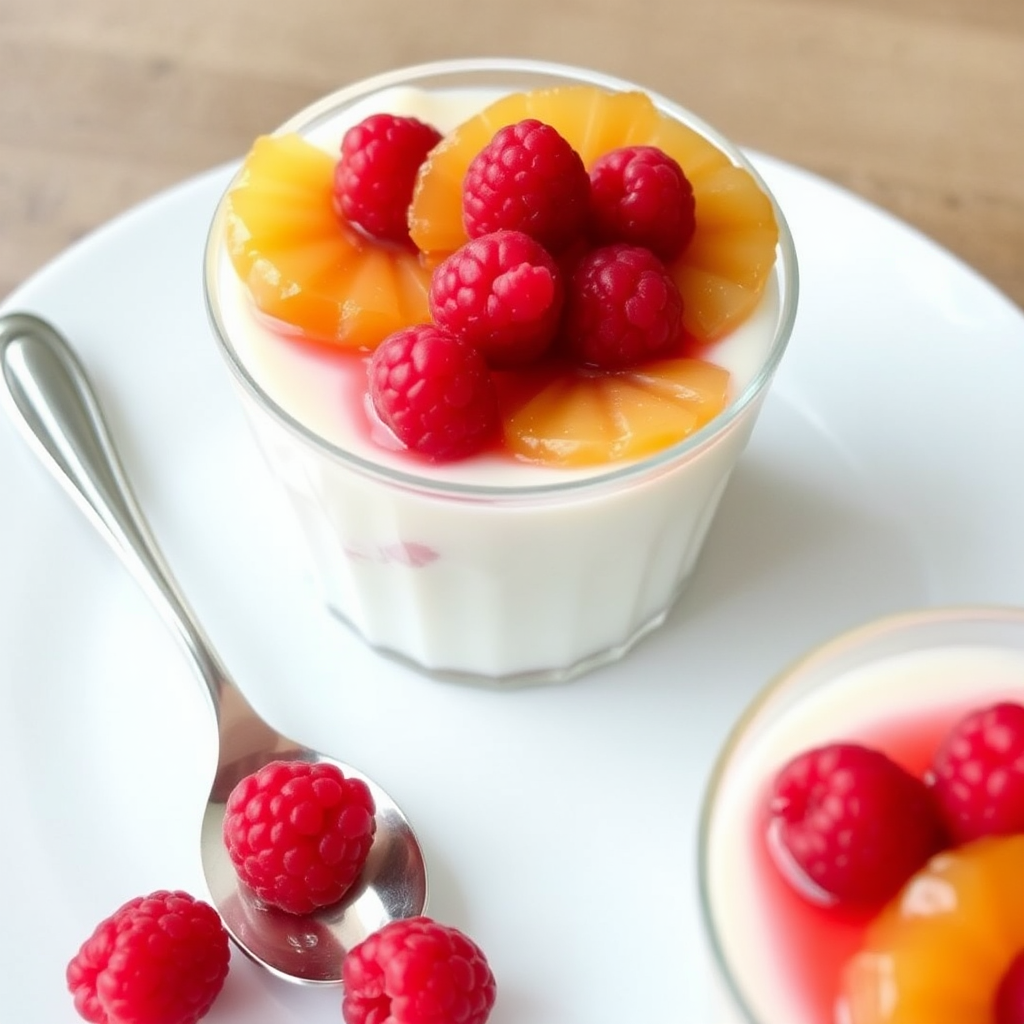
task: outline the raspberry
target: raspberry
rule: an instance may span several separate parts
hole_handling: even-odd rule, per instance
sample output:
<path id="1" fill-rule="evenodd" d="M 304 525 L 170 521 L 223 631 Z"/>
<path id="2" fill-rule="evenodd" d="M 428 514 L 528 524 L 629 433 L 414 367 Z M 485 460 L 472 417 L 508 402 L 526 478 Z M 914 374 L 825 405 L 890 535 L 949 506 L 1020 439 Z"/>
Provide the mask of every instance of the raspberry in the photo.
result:
<path id="1" fill-rule="evenodd" d="M 453 460 L 480 451 L 496 433 L 499 421 L 496 392 L 483 354 L 473 346 L 430 323 L 402 329 L 386 338 L 374 352 L 369 364 L 369 393 L 374 410 L 400 441 L 411 449 L 435 460 Z"/>
<path id="2" fill-rule="evenodd" d="M 207 1013 L 222 987 L 229 969 L 230 953 L 228 935 L 215 909 L 184 892 L 163 890 L 130 900 L 99 924 L 68 965 L 65 977 L 78 1014 L 94 1024 L 193 1024 Z"/>
<path id="3" fill-rule="evenodd" d="M 1024 831 L 1024 706 L 1003 702 L 973 711 L 956 724 L 940 745 L 925 779 L 930 786 L 951 839 L 958 844 L 986 835 L 1005 835 Z"/>
<path id="4" fill-rule="evenodd" d="M 879 905 L 891 897 L 941 846 L 942 829 L 927 786 L 879 751 L 855 744 L 839 743 L 807 751 L 790 761 L 777 776 L 769 801 L 769 845 L 783 874 L 805 896 L 814 902 L 865 905 Z"/>
<path id="5" fill-rule="evenodd" d="M 613 150 L 598 159 L 590 170 L 592 223 L 595 236 L 601 243 L 624 242 L 649 248 L 663 261 L 670 262 L 684 250 L 695 230 L 695 205 L 692 187 L 678 163 L 661 149 L 651 146 L 632 146 Z"/>
<path id="6" fill-rule="evenodd" d="M 532 361 L 548 348 L 558 327 L 563 295 L 560 273 L 554 260 L 542 246 L 523 232 L 504 230 L 481 236 L 467 243 L 441 263 L 433 273 L 429 297 L 431 313 L 436 324 L 478 348 L 491 366 L 513 366 Z"/>
<path id="7" fill-rule="evenodd" d="M 1024 1018 L 1024 951 L 1016 955 L 1005 972 L 995 994 L 993 1024 L 1019 1024 Z"/>
<path id="8" fill-rule="evenodd" d="M 357 880 L 370 849 L 376 827 L 374 801 L 364 782 L 347 777 L 333 764 L 296 761 L 274 761 L 239 781 L 227 801 L 223 830 L 227 850 L 241 880 L 266 902 L 294 914 L 306 914 L 339 901 Z"/>
<path id="9" fill-rule="evenodd" d="M 407 216 L 417 173 L 428 152 L 440 141 L 441 135 L 435 128 L 414 118 L 377 113 L 347 130 L 342 140 L 340 158 L 335 168 L 333 199 L 336 211 L 348 222 L 356 225 L 373 238 L 409 244 Z"/>
<path id="10" fill-rule="evenodd" d="M 494 977 L 484 955 L 474 942 L 458 930 L 422 916 L 391 922 L 348 952 L 341 969 L 344 989 L 343 1016 L 347 1024 L 482 1024 L 488 1017 L 495 1001 L 496 989 Z"/>
<path id="11" fill-rule="evenodd" d="M 554 128 L 537 120 L 528 119 L 501 129 L 471 162 L 463 182 L 463 220 L 467 232 L 472 239 L 502 229 L 523 231 L 555 253 L 584 232 L 589 212 L 590 181 L 580 156 Z"/>
<path id="12" fill-rule="evenodd" d="M 623 368 L 648 358 L 668 354 L 681 338 L 682 300 L 677 286 L 661 262 L 647 249 L 620 243 L 591 250 L 577 262 L 568 282 L 564 334 L 569 348 L 583 362 L 605 369 Z"/>

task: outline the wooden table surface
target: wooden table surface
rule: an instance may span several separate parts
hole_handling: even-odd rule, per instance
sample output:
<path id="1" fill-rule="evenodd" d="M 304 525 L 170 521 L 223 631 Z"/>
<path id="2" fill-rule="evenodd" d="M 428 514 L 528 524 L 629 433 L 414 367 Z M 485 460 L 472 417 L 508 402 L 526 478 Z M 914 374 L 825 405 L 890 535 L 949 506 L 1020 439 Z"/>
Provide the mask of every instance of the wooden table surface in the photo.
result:
<path id="1" fill-rule="evenodd" d="M 696 111 L 739 142 L 816 172 L 860 194 L 921 229 L 1024 305 L 1024 3 L 1020 0 L 537 0 L 146 0 L 0 0 L 0 297 L 71 242 L 148 195 L 245 151 L 251 139 L 318 95 L 351 80 L 394 66 L 453 56 L 500 54 L 544 58 L 592 66 L 657 89 Z"/>

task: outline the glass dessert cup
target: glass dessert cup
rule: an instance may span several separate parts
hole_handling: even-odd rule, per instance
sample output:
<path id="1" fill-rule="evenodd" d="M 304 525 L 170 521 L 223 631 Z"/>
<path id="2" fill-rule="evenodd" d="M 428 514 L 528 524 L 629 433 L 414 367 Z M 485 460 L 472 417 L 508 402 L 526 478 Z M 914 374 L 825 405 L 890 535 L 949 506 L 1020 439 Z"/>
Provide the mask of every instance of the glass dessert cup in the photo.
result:
<path id="1" fill-rule="evenodd" d="M 702 808 L 698 842 L 698 883 L 704 931 L 713 962 L 716 1019 L 730 1024 L 841 1024 L 853 1020 L 888 1020 L 897 983 L 878 952 L 862 953 L 859 943 L 882 913 L 870 911 L 863 920 L 844 917 L 833 935 L 827 909 L 798 910 L 799 918 L 788 916 L 793 906 L 809 906 L 793 894 L 766 854 L 762 815 L 768 787 L 782 765 L 804 750 L 846 740 L 878 746 L 919 774 L 940 736 L 966 712 L 1001 701 L 1024 702 L 1024 609 L 967 606 L 925 610 L 887 617 L 829 640 L 781 673 L 760 692 L 731 731 L 710 776 Z M 872 958 L 879 976 L 886 979 L 869 1001 L 890 1009 L 850 1012 L 844 980 L 853 956 Z M 925 918 L 932 910 L 912 907 L 912 891 L 925 892 L 928 882 L 908 884 L 885 910 Z M 930 866 L 947 857 L 948 849 L 932 858 Z M 956 963 L 945 974 L 962 973 Z M 989 940 L 1001 930 L 993 925 Z"/>
<path id="2" fill-rule="evenodd" d="M 239 311 L 238 285 L 225 252 L 225 200 L 214 215 L 205 258 L 205 294 L 216 341 L 229 367 L 245 413 L 272 472 L 287 492 L 310 553 L 312 574 L 327 606 L 373 647 L 437 677 L 506 685 L 565 680 L 619 657 L 662 622 L 691 575 L 724 488 L 749 437 L 792 330 L 797 302 L 797 266 L 793 243 L 782 214 L 744 154 L 692 114 L 648 91 L 656 107 L 710 139 L 734 164 L 748 170 L 772 202 L 779 231 L 775 267 L 763 298 L 759 329 L 768 334 L 763 356 L 718 417 L 682 441 L 636 461 L 613 463 L 593 471 L 519 472 L 513 465 L 496 477 L 475 478 L 471 467 L 448 472 L 385 457 L 329 439 L 276 392 L 272 380 L 253 363 L 245 343 L 247 313 Z M 344 126 L 373 110 L 374 97 L 400 90 L 426 91 L 434 114 L 449 97 L 461 110 L 454 123 L 503 93 L 578 82 L 616 91 L 639 87 L 580 69 L 529 61 L 468 60 L 422 65 L 382 75 L 344 88 L 307 108 L 276 130 L 320 139 L 335 121 Z"/>

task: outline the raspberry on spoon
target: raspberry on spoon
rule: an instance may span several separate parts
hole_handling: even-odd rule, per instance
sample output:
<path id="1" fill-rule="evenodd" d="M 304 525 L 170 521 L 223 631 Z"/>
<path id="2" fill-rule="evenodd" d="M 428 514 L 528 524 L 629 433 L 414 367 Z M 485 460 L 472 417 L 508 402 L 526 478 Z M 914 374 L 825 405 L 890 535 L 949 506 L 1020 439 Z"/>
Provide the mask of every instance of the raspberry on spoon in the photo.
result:
<path id="1" fill-rule="evenodd" d="M 429 296 L 430 309 L 436 324 L 480 349 L 491 366 L 500 367 L 521 365 L 538 357 L 548 348 L 556 332 L 562 307 L 563 291 L 559 270 L 554 260 L 542 246 L 522 231 L 502 230 L 471 240 L 442 262 L 433 274 Z"/>
<path id="2" fill-rule="evenodd" d="M 401 243 L 410 243 L 407 216 L 417 173 L 427 154 L 441 140 L 441 134 L 434 128 L 414 118 L 381 113 L 370 116 L 347 130 L 342 140 L 340 158 L 335 168 L 333 197 L 336 210 L 347 222 L 359 226 L 369 237 Z"/>
<path id="3" fill-rule="evenodd" d="M 421 916 L 392 922 L 370 936 L 348 953 L 343 963 L 342 978 L 344 987 L 343 1016 L 346 1024 L 484 1024 L 495 1002 L 496 986 L 494 977 L 484 955 L 477 945 L 459 930 Z"/>
<path id="4" fill-rule="evenodd" d="M 493 381 L 483 355 L 477 348 L 432 324 L 424 324 L 403 329 L 389 336 L 374 350 L 369 367 L 369 395 L 374 411 L 400 442 L 412 450 L 435 460 L 453 460 L 478 452 L 496 435 L 499 424 L 498 403 Z"/>
<path id="5" fill-rule="evenodd" d="M 228 935 L 216 910 L 184 892 L 163 890 L 130 900 L 97 926 L 67 967 L 66 980 L 79 1015 L 93 1024 L 195 1024 L 210 1008 L 222 988 L 229 969 L 230 953 Z"/>
<path id="6" fill-rule="evenodd" d="M 942 829 L 927 786 L 879 751 L 853 743 L 837 743 L 804 752 L 790 761 L 777 775 L 769 799 L 768 841 L 770 851 L 783 874 L 803 896 L 816 903 L 874 906 L 884 903 L 941 847 Z"/>
<path id="7" fill-rule="evenodd" d="M 523 231 L 551 251 L 557 252 L 580 236 L 585 228 L 589 211 L 590 181 L 580 156 L 554 128 L 535 119 L 527 119 L 501 129 L 470 163 L 463 181 L 462 196 L 463 221 L 468 235 L 473 238 L 503 229 Z"/>
<path id="8" fill-rule="evenodd" d="M 240 879 L 268 903 L 294 914 L 306 914 L 339 901 L 359 878 L 376 830 L 374 801 L 365 782 L 347 777 L 334 764 L 297 761 L 274 761 L 241 780 L 228 796 L 223 827 L 225 844 Z"/>
<path id="9" fill-rule="evenodd" d="M 986 835 L 1006 835 L 1024 831 L 1024 706 L 1010 702 L 1003 702 L 972 711 L 953 727 L 936 753 L 926 778 L 953 841 L 961 843 Z"/>
<path id="10" fill-rule="evenodd" d="M 599 158 L 590 170 L 592 223 L 595 236 L 601 243 L 624 242 L 649 248 L 664 262 L 671 262 L 685 249 L 695 231 L 695 205 L 692 187 L 677 161 L 655 146 L 628 146 L 613 150 Z"/>
<path id="11" fill-rule="evenodd" d="M 681 336 L 682 301 L 677 286 L 659 259 L 649 249 L 619 243 L 592 250 L 576 261 L 567 285 L 566 312 L 563 330 L 568 348 L 581 362 L 603 369 L 621 369 L 650 358 L 671 354 Z"/>

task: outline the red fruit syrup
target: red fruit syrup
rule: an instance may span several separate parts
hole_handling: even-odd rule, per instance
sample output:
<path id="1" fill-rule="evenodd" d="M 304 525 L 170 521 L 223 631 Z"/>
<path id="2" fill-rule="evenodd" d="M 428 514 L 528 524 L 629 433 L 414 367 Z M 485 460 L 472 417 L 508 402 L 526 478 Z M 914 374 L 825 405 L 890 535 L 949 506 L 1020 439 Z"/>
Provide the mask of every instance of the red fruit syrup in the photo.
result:
<path id="1" fill-rule="evenodd" d="M 773 923 L 772 969 L 778 971 L 801 1009 L 801 1021 L 829 1024 L 835 1020 L 835 1002 L 840 989 L 842 970 L 848 959 L 861 948 L 867 927 L 877 913 L 877 909 L 832 908 L 815 905 L 798 894 L 777 868 L 767 843 L 767 794 L 774 779 L 766 779 L 764 797 L 757 802 L 764 812 L 750 823 L 750 840 L 761 905 L 755 909 L 758 916 Z M 870 724 L 861 730 L 834 738 L 878 748 L 918 778 L 923 776 L 940 741 L 971 705 L 966 703 Z"/>

